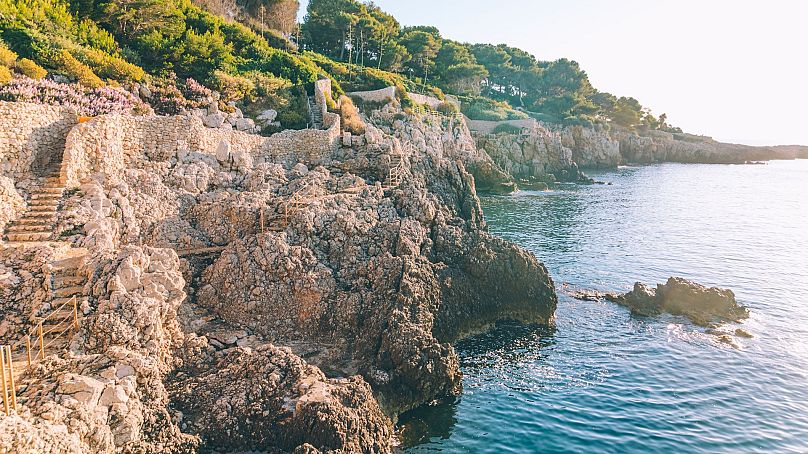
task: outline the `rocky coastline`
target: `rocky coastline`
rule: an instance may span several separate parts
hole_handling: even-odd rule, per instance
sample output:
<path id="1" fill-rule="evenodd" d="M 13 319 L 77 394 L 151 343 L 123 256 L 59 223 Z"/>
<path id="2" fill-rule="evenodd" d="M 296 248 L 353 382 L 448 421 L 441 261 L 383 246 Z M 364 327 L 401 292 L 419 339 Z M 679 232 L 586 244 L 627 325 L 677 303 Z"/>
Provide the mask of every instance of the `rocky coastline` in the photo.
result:
<path id="1" fill-rule="evenodd" d="M 593 183 L 582 171 L 590 169 L 611 169 L 621 165 L 666 163 L 743 164 L 773 160 L 808 159 L 808 147 L 796 146 L 756 147 L 718 142 L 708 137 L 696 136 L 688 134 L 673 134 L 661 131 L 630 131 L 618 128 L 610 129 L 603 126 L 554 126 L 531 120 L 519 120 L 500 122 L 469 122 L 486 126 L 480 130 L 471 129 L 477 147 L 491 157 L 498 168 L 523 186 L 533 186 L 537 183 L 568 182 Z M 506 125 L 503 131 L 497 131 L 492 125 Z"/>
<path id="2" fill-rule="evenodd" d="M 3 344 L 20 339 L 32 320 L 52 307 L 59 270 L 68 265 L 80 297 L 80 329 L 70 333 L 60 354 L 49 355 L 18 376 L 18 410 L 0 424 L 0 450 L 48 452 L 179 452 L 253 450 L 272 452 L 391 452 L 395 443 L 393 423 L 402 412 L 460 392 L 462 376 L 452 342 L 507 320 L 552 325 L 557 298 L 548 270 L 531 254 L 488 233 L 469 169 L 494 169 L 489 158 L 477 150 L 467 128 L 446 117 L 434 122 L 405 113 L 392 104 L 368 114 L 366 133 L 326 152 L 253 148 L 247 134 L 228 130 L 227 136 L 194 127 L 199 135 L 193 144 L 166 134 L 145 134 L 136 147 L 115 144 L 145 129 L 184 124 L 169 117 L 99 117 L 72 128 L 63 151 L 31 141 L 24 115 L 4 119 L 10 131 L 4 156 L 22 161 L 51 149 L 65 181 L 76 181 L 60 198 L 51 242 L 6 243 L 0 251 L 0 288 L 5 316 L 0 332 Z M 1 212 L 14 226 L 46 179 L 35 172 L 5 173 Z M 389 184 L 389 170 L 395 160 L 401 173 L 399 184 Z M 59 117 L 58 108 L 10 106 L 16 112 L 41 109 Z"/>

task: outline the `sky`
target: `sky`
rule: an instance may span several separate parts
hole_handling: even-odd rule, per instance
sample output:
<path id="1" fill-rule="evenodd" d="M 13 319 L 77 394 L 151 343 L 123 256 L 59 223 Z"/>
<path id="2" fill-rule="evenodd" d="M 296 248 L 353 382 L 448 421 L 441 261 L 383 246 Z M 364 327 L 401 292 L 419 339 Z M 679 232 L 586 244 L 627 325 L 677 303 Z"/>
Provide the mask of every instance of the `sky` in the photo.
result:
<path id="1" fill-rule="evenodd" d="M 620 96 L 633 96 L 656 114 L 667 113 L 670 122 L 688 132 L 712 136 L 718 140 L 755 145 L 808 144 L 808 1 L 797 0 L 483 0 L 375 0 L 376 5 L 393 14 L 403 25 L 435 25 L 446 38 L 464 42 L 503 43 L 526 50 L 541 60 L 552 60 L 563 57 L 578 61 L 596 88 Z M 301 0 L 301 15 L 305 13 L 306 0 Z"/>

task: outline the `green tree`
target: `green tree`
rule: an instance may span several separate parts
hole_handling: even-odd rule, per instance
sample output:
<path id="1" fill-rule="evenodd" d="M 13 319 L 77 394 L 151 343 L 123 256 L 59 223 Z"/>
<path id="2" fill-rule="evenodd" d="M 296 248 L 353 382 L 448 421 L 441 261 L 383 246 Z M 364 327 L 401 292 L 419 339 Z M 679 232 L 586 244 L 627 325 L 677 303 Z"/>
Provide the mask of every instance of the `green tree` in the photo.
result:
<path id="1" fill-rule="evenodd" d="M 415 76 L 424 78 L 426 82 L 435 66 L 435 59 L 441 47 L 441 42 L 431 33 L 420 30 L 411 30 L 405 32 L 400 39 L 400 44 L 403 45 L 411 56 L 411 60 L 407 63 L 406 67 L 411 70 Z"/>

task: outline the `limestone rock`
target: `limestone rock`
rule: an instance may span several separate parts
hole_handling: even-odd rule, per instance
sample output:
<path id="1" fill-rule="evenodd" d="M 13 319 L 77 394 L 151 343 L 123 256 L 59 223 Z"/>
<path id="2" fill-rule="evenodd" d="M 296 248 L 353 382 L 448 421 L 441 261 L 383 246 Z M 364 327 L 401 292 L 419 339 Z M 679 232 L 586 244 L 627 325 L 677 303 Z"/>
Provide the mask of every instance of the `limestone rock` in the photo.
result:
<path id="1" fill-rule="evenodd" d="M 633 313 L 646 316 L 658 314 L 664 312 L 688 317 L 693 323 L 703 326 L 715 326 L 720 323 L 733 322 L 748 318 L 749 314 L 748 309 L 738 304 L 732 291 L 715 287 L 709 288 L 682 278 L 671 277 L 666 284 L 658 284 L 655 290 L 641 283 L 636 283 L 632 291 L 623 295 L 608 295 L 607 298 L 622 305 L 629 307 Z"/>

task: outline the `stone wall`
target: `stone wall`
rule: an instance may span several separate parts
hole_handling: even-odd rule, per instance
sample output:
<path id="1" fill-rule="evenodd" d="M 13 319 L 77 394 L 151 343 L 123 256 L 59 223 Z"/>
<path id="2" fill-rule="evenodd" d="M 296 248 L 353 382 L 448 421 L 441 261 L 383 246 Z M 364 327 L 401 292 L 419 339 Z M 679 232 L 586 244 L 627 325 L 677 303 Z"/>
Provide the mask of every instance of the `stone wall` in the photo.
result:
<path id="1" fill-rule="evenodd" d="M 499 126 L 504 124 L 519 128 L 532 130 L 541 126 L 539 122 L 534 119 L 508 120 L 502 121 L 496 121 L 474 120 L 465 117 L 465 120 L 470 130 L 484 134 L 490 134 Z M 548 129 L 546 134 L 551 134 Z"/>
<path id="2" fill-rule="evenodd" d="M 408 95 L 413 102 L 426 105 L 435 110 L 440 104 L 445 102 L 435 97 L 423 95 L 415 93 L 408 93 Z"/>
<path id="3" fill-rule="evenodd" d="M 82 180 L 95 172 L 115 173 L 144 158 L 157 162 L 166 161 L 185 152 L 196 152 L 215 156 L 222 143 L 226 143 L 229 150 L 248 154 L 258 161 L 276 161 L 285 157 L 311 162 L 331 154 L 336 149 L 340 135 L 340 120 L 338 115 L 330 113 L 324 117 L 325 130 L 286 130 L 269 137 L 265 137 L 232 130 L 206 128 L 197 117 L 176 116 L 168 117 L 155 116 L 147 117 L 116 115 L 101 116 L 76 126 L 67 136 L 62 167 L 62 178 L 68 187 L 78 187 Z"/>
<path id="4" fill-rule="evenodd" d="M 72 129 L 67 135 L 61 177 L 68 187 L 78 187 L 83 179 L 96 172 L 115 173 L 144 158 L 154 161 L 167 161 L 185 152 L 196 152 L 215 156 L 224 142 L 227 150 L 250 155 L 257 161 L 276 161 L 285 159 L 312 162 L 330 155 L 339 145 L 341 124 L 339 115 L 327 112 L 326 98 L 331 92 L 330 80 L 322 80 L 315 84 L 315 96 L 318 104 L 324 111 L 324 130 L 287 130 L 267 137 L 231 130 L 205 127 L 199 118 L 186 116 L 151 116 L 147 117 L 116 115 L 99 116 Z"/>
<path id="5" fill-rule="evenodd" d="M 385 103 L 396 99 L 396 89 L 393 85 L 382 89 L 369 91 L 360 91 L 348 93 L 348 96 L 358 98 L 366 102 Z"/>
<path id="6" fill-rule="evenodd" d="M 29 103 L 15 103 L 0 101 L 0 176 L 8 177 L 15 181 L 21 181 L 43 172 L 52 162 L 58 162 L 64 146 L 64 139 L 67 133 L 77 122 L 77 117 L 75 112 L 67 108 Z"/>

